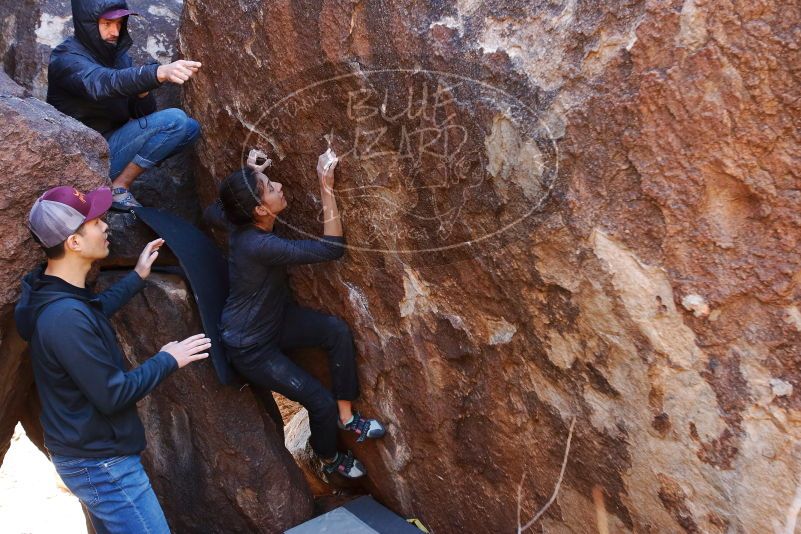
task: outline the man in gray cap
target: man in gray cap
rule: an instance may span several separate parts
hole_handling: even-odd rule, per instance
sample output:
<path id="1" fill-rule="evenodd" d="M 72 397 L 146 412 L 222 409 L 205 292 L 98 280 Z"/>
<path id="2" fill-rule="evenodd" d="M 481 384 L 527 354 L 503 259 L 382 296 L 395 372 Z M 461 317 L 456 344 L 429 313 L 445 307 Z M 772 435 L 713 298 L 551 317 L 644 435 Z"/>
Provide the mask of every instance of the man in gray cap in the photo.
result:
<path id="1" fill-rule="evenodd" d="M 128 17 L 137 14 L 130 10 L 124 0 L 72 0 L 73 21 L 75 33 L 52 51 L 49 64 L 47 102 L 60 111 L 75 118 L 101 133 L 109 143 L 111 177 L 115 203 L 124 209 L 140 205 L 129 192 L 130 185 L 141 173 L 181 150 L 199 137 L 199 124 L 175 107 L 156 112 L 156 102 L 151 92 L 165 83 L 183 84 L 197 72 L 201 64 L 195 61 L 179 60 L 167 65 L 152 64 L 135 67 L 128 52 L 133 43 L 128 31 Z"/>
<path id="2" fill-rule="evenodd" d="M 36 385 L 42 408 L 41 419 L 47 448 L 57 471 L 65 484 L 89 510 L 95 530 L 99 533 L 168 533 L 169 527 L 138 456 L 146 445 L 144 430 L 135 405 L 172 372 L 194 361 L 207 357 L 210 341 L 203 333 L 167 345 L 134 370 L 125 370 L 125 360 L 109 318 L 142 288 L 164 241 L 160 239 L 148 243 L 139 258 L 134 270 L 106 291 L 96 295 L 86 288 L 86 277 L 93 263 L 108 256 L 107 224 L 101 218 L 112 204 L 112 192 L 106 187 L 86 194 L 67 186 L 51 189 L 36 201 L 29 215 L 29 229 L 45 251 L 47 262 L 24 277 L 22 284 L 22 295 L 15 309 L 16 328 L 29 344 Z"/>

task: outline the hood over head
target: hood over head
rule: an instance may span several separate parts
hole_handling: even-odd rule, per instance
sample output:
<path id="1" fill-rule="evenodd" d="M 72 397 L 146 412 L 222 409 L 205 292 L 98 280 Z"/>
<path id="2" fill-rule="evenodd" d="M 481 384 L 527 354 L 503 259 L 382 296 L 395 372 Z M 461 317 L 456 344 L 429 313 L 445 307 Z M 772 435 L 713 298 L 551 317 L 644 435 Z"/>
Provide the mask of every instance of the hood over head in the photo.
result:
<path id="1" fill-rule="evenodd" d="M 121 32 L 116 46 L 105 42 L 101 37 L 98 27 L 98 22 L 100 15 L 114 9 L 128 9 L 127 3 L 123 0 L 72 0 L 73 21 L 75 36 L 83 46 L 89 50 L 97 60 L 108 66 L 113 66 L 117 55 L 128 50 L 133 43 L 128 31 L 128 17 L 124 17 Z"/>

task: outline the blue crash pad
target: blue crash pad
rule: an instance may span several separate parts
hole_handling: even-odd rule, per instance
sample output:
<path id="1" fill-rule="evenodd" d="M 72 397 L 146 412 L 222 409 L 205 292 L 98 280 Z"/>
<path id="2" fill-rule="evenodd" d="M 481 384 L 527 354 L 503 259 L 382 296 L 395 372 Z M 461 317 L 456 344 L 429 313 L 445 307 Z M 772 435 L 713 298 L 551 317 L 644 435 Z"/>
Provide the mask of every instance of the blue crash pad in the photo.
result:
<path id="1" fill-rule="evenodd" d="M 195 226 L 181 218 L 167 212 L 153 208 L 139 207 L 130 209 L 138 218 L 162 238 L 178 259 L 196 301 L 205 335 L 212 340 L 210 357 L 219 380 L 224 384 L 231 384 L 237 380 L 235 372 L 228 363 L 218 330 L 218 323 L 228 292 L 228 280 L 227 263 L 221 252 L 213 242 Z"/>

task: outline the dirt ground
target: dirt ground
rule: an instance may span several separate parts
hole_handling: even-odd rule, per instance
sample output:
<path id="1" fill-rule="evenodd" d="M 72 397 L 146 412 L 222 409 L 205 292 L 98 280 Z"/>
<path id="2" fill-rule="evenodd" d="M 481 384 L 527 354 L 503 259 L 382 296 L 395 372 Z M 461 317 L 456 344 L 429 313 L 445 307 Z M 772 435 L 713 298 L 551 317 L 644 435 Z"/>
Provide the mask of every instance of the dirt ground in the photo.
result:
<path id="1" fill-rule="evenodd" d="M 83 534 L 87 532 L 84 516 L 78 500 L 65 488 L 49 460 L 27 437 L 21 425 L 17 425 L 10 447 L 0 467 L 0 530 L 5 534 Z"/>

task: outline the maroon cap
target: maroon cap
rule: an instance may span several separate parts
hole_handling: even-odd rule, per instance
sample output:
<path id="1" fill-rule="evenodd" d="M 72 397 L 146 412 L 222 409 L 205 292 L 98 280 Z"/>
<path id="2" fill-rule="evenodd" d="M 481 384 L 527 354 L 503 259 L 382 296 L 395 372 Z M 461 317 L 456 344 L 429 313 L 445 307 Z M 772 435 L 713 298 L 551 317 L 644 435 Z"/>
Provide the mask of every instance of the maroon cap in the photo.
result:
<path id="1" fill-rule="evenodd" d="M 31 229 L 46 247 L 52 247 L 62 242 L 85 222 L 100 217 L 110 208 L 112 201 L 112 194 L 110 189 L 106 187 L 100 188 L 87 194 L 81 192 L 69 186 L 61 186 L 49 190 L 38 199 L 32 208 L 29 215 L 29 224 Z"/>
<path id="2" fill-rule="evenodd" d="M 122 8 L 115 8 L 117 9 L 112 9 L 100 15 L 99 19 L 115 20 L 126 16 L 133 15 L 138 16 L 139 14 L 132 11 L 128 9 Z"/>
<path id="3" fill-rule="evenodd" d="M 108 211 L 112 202 L 112 195 L 110 189 L 106 187 L 99 188 L 89 193 L 85 194 L 70 186 L 61 186 L 49 190 L 42 195 L 41 199 L 66 204 L 82 214 L 87 221 L 99 217 Z"/>

